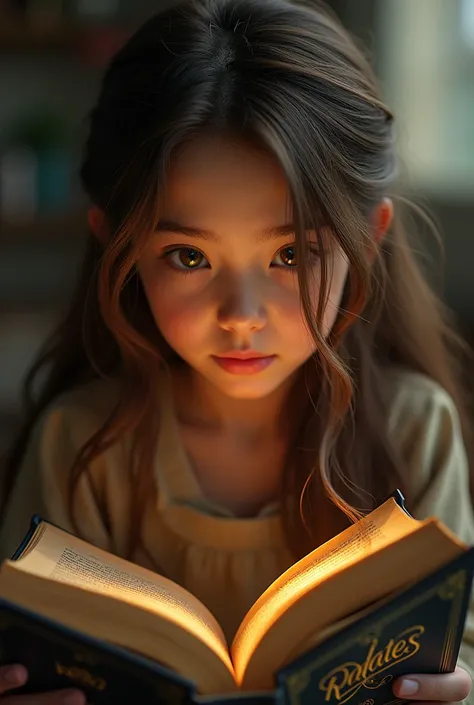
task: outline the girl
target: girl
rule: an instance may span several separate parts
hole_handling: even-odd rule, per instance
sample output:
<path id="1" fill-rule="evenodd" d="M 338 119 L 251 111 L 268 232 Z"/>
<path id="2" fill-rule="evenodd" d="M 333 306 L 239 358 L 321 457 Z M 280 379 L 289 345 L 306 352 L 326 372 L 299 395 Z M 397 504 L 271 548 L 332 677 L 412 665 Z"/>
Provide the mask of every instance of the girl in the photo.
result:
<path id="1" fill-rule="evenodd" d="M 29 377 L 29 417 L 9 458 L 1 546 L 3 557 L 13 553 L 34 511 L 101 547 L 164 573 L 196 594 L 215 613 L 230 638 L 250 604 L 295 559 L 335 534 L 400 486 L 417 517 L 436 514 L 468 543 L 474 543 L 474 527 L 463 438 L 468 429 L 455 373 L 458 342 L 445 321 L 443 309 L 423 279 L 390 196 L 396 175 L 393 117 L 380 98 L 369 66 L 333 16 L 318 4 L 280 0 L 183 0 L 147 22 L 118 54 L 108 69 L 92 119 L 80 177 L 90 200 L 90 235 L 83 273 L 72 307 Z M 394 684 L 395 695 L 410 700 L 456 702 L 468 697 L 474 657 L 473 624 L 466 631 L 461 664 L 452 675 L 413 675 Z M 2 670 L 2 692 L 9 692 L 28 677 L 20 665 Z M 83 702 L 80 692 L 35 695 L 34 703 Z M 28 704 L 32 699 L 6 694 L 3 703 Z M 33 383 L 46 370 L 39 390 Z"/>

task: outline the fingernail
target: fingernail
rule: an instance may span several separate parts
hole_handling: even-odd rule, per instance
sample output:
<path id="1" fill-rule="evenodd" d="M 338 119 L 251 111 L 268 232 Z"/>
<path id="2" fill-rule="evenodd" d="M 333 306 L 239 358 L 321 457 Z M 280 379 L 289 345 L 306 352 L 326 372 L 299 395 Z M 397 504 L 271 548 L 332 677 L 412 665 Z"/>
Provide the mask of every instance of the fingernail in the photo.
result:
<path id="1" fill-rule="evenodd" d="M 415 680 L 409 679 L 404 679 L 401 681 L 401 685 L 399 689 L 399 696 L 402 697 L 411 696 L 418 692 L 419 688 L 419 682 Z"/>
<path id="2" fill-rule="evenodd" d="M 20 685 L 27 681 L 27 673 L 26 669 L 22 666 L 15 666 L 10 668 L 5 671 L 4 676 L 5 680 L 10 684 L 15 685 Z"/>
<path id="3" fill-rule="evenodd" d="M 84 694 L 80 691 L 72 691 L 64 696 L 62 700 L 62 705 L 85 705 L 86 701 Z"/>

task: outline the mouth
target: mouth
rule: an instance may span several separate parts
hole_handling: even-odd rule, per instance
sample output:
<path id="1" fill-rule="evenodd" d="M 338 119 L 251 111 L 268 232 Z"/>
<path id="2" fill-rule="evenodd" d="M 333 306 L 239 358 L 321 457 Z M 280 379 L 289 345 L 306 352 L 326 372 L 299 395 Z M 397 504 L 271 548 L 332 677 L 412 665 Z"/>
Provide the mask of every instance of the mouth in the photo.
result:
<path id="1" fill-rule="evenodd" d="M 247 375 L 256 374 L 268 368 L 276 359 L 277 355 L 268 355 L 254 351 L 234 351 L 220 355 L 212 356 L 214 361 L 223 369 L 227 372 L 236 375 Z"/>
<path id="2" fill-rule="evenodd" d="M 243 351 L 235 350 L 215 356 L 220 359 L 228 359 L 247 360 L 267 358 L 273 356 L 262 353 L 256 351 L 248 350 Z"/>

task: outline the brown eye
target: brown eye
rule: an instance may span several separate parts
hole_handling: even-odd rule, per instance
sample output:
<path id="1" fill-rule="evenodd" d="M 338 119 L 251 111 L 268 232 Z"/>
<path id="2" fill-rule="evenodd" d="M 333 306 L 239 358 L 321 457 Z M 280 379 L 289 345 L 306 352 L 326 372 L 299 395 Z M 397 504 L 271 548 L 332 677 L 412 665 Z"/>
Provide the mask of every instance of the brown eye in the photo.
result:
<path id="1" fill-rule="evenodd" d="M 276 263 L 278 265 L 293 268 L 297 266 L 296 257 L 296 248 L 292 246 L 284 248 L 277 254 L 276 259 L 281 261 Z"/>
<path id="2" fill-rule="evenodd" d="M 180 264 L 187 268 L 192 269 L 196 268 L 200 266 L 204 260 L 204 257 L 202 253 L 196 250 L 188 248 L 182 248 L 178 253 L 178 257 Z"/>
<path id="3" fill-rule="evenodd" d="M 208 261 L 201 251 L 192 248 L 184 247 L 180 247 L 165 253 L 164 257 L 173 269 L 183 272 L 188 272 L 200 269 L 209 268 L 210 266 Z"/>

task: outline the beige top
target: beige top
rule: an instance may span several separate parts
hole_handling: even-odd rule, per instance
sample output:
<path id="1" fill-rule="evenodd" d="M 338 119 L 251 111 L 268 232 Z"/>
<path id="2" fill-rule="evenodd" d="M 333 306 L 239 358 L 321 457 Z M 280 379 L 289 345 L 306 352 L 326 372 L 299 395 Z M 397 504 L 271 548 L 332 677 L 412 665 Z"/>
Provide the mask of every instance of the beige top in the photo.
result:
<path id="1" fill-rule="evenodd" d="M 132 559 L 145 567 L 159 566 L 167 576 L 192 592 L 213 612 L 230 640 L 247 610 L 269 584 L 291 565 L 291 556 L 285 545 L 276 506 L 269 506 L 255 518 L 240 519 L 205 498 L 199 488 L 180 440 L 169 394 L 163 394 L 163 422 L 154 464 L 158 500 L 149 503 L 142 522 L 141 545 Z M 474 545 L 474 520 L 468 486 L 468 469 L 457 413 L 451 398 L 434 382 L 418 374 L 392 371 L 386 374 L 392 400 L 388 428 L 406 461 L 406 484 L 417 501 L 410 511 L 418 518 L 436 515 L 469 545 Z M 31 440 L 0 533 L 0 559 L 12 555 L 28 527 L 31 515 L 36 513 L 68 530 L 73 530 L 67 506 L 68 471 L 79 449 L 102 423 L 114 395 L 112 383 L 98 381 L 59 398 L 44 415 Z M 126 462 L 131 440 L 126 437 L 93 462 L 90 473 L 95 491 L 84 474 L 79 483 L 77 511 L 80 535 L 90 542 L 119 555 L 125 555 L 129 533 L 129 478 Z M 474 674 L 474 605 L 468 621 L 462 651 L 462 665 Z M 474 693 L 467 702 L 474 705 Z"/>

